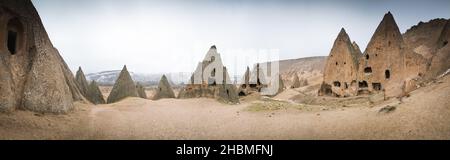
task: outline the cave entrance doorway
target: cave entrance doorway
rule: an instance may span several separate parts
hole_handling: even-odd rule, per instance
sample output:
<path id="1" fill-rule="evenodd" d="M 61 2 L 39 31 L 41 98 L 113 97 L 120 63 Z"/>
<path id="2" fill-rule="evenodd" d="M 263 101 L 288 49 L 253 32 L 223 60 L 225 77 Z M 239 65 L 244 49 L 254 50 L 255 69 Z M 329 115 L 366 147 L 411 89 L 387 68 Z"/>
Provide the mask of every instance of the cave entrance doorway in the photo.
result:
<path id="1" fill-rule="evenodd" d="M 7 33 L 6 38 L 6 46 L 9 52 L 13 55 L 17 54 L 17 53 L 23 45 L 24 35 L 23 33 L 24 31 L 22 23 L 16 18 L 14 18 L 8 21 L 6 33 Z"/>
<path id="2" fill-rule="evenodd" d="M 18 36 L 17 32 L 13 31 L 9 30 L 11 31 L 8 31 L 8 36 L 7 45 L 8 49 L 12 55 L 16 54 L 17 48 L 17 34 Z"/>

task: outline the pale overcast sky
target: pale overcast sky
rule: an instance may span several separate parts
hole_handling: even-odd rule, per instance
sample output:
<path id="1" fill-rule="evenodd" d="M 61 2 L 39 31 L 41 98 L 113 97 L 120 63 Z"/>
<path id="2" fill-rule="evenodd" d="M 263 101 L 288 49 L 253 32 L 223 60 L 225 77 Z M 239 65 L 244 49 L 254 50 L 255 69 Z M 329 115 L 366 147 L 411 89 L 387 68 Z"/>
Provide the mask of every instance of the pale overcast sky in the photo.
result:
<path id="1" fill-rule="evenodd" d="M 425 0 L 421 1 L 407 0 L 339 0 L 318 1 L 314 0 L 293 1 L 285 0 L 272 1 L 266 0 L 181 0 L 177 1 L 167 0 L 33 0 L 49 35 L 54 45 L 60 52 L 72 70 L 76 70 L 79 66 L 83 66 L 85 73 L 121 69 L 125 63 L 131 71 L 142 73 L 192 72 L 211 46 L 216 45 L 226 66 L 233 72 L 239 74 L 245 71 L 245 64 L 235 64 L 236 60 L 254 64 L 254 59 L 242 60 L 241 56 L 266 49 L 278 50 L 282 59 L 288 59 L 315 56 L 324 56 L 328 54 L 337 35 L 342 27 L 346 29 L 351 39 L 357 42 L 363 51 L 384 14 L 388 11 L 392 12 L 402 32 L 421 21 L 425 22 L 435 18 L 450 18 L 450 0 Z"/>

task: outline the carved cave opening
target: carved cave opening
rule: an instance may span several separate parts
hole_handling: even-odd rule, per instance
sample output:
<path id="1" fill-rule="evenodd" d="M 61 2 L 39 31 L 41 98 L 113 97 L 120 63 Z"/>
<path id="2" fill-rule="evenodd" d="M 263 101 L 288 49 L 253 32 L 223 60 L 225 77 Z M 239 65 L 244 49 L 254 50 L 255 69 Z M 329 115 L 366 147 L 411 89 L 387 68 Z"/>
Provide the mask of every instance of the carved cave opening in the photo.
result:
<path id="1" fill-rule="evenodd" d="M 381 83 L 372 83 L 372 86 L 374 90 L 379 91 L 383 88 L 382 87 Z"/>
<path id="2" fill-rule="evenodd" d="M 390 72 L 391 71 L 387 70 L 385 72 L 385 77 L 387 80 L 390 79 L 390 75 L 391 77 L 390 73 Z"/>
<path id="3" fill-rule="evenodd" d="M 364 73 L 369 74 L 373 73 L 372 72 L 372 68 L 371 67 L 367 67 L 364 69 Z"/>
<path id="4" fill-rule="evenodd" d="M 365 81 L 361 81 L 363 82 L 359 82 L 359 88 L 368 88 L 368 83 Z"/>
<path id="5" fill-rule="evenodd" d="M 342 84 L 338 81 L 336 81 L 334 82 L 333 83 L 335 87 L 340 87 L 341 85 Z"/>
<path id="6" fill-rule="evenodd" d="M 23 46 L 23 44 L 24 36 L 23 38 L 24 32 L 23 27 L 21 23 L 18 18 L 14 18 L 10 20 L 9 21 L 7 25 L 7 36 L 6 45 L 8 50 L 12 55 L 16 54 L 19 50 L 19 48 Z"/>

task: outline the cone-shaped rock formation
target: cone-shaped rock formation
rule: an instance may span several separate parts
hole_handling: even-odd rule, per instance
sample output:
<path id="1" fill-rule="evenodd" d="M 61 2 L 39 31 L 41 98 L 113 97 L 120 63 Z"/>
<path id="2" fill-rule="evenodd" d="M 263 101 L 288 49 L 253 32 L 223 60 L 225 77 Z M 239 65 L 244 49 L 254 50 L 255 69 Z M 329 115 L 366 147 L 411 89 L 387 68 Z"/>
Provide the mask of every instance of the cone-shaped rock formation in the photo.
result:
<path id="1" fill-rule="evenodd" d="M 395 96 L 402 95 L 404 91 L 404 87 L 402 87 L 408 79 L 413 79 L 419 75 L 423 75 L 426 69 L 425 65 L 426 63 L 424 58 L 420 55 L 414 52 L 405 45 L 402 34 L 401 34 L 392 14 L 390 12 L 386 14 L 376 30 L 368 45 L 360 62 L 358 80 L 359 78 L 358 87 L 358 92 L 361 93 L 385 91 L 386 96 Z"/>
<path id="2" fill-rule="evenodd" d="M 356 95 L 355 90 L 347 86 L 349 86 L 356 83 L 357 76 L 358 70 L 358 64 L 359 52 L 354 48 L 356 43 L 352 43 L 346 31 L 342 28 L 337 37 L 332 48 L 326 63 L 324 71 L 324 83 L 334 87 L 328 88 L 332 90 L 318 93 L 322 95 L 326 94 L 333 93 L 338 96 L 351 95 Z M 319 90 L 324 91 L 325 89 Z"/>
<path id="3" fill-rule="evenodd" d="M 206 55 L 203 61 L 199 63 L 195 71 L 191 77 L 190 83 L 184 88 L 179 92 L 178 98 L 190 98 L 203 97 L 214 98 L 220 101 L 228 103 L 238 103 L 239 99 L 236 87 L 232 84 L 226 68 L 224 67 L 219 52 L 218 54 L 216 46 L 212 46 Z"/>
<path id="4" fill-rule="evenodd" d="M 318 95 L 332 95 L 342 97 L 373 93 L 376 92 L 382 92 L 387 96 L 395 96 L 404 95 L 405 90 L 413 90 L 413 86 L 406 86 L 403 84 L 416 84 L 410 80 L 421 79 L 426 71 L 426 61 L 423 56 L 412 51 L 405 43 L 392 14 L 389 11 L 383 18 L 372 37 L 364 53 L 362 56 L 356 43 L 350 43 L 350 40 L 344 30 L 342 30 L 335 42 L 332 50 L 328 58 L 324 73 L 324 81 Z"/>
<path id="5" fill-rule="evenodd" d="M 104 104 L 106 103 L 104 99 L 104 97 L 100 89 L 99 88 L 98 84 L 93 80 L 90 84 L 88 88 L 88 93 L 86 98 L 92 103 L 95 104 Z"/>
<path id="6" fill-rule="evenodd" d="M 125 65 L 120 73 L 120 74 L 115 83 L 111 92 L 108 97 L 107 102 L 108 103 L 112 103 L 117 102 L 127 97 L 138 97 L 138 95 L 135 84 L 130 75 L 128 71 L 126 66 Z"/>
<path id="7" fill-rule="evenodd" d="M 0 26 L 3 26 L 0 32 L 0 36 L 5 38 L 0 38 L 0 78 L 0 111 L 13 111 L 19 107 L 23 109 L 39 112 L 66 113 L 74 108 L 73 102 L 83 100 L 82 96 L 75 82 L 73 75 L 62 58 L 52 44 L 47 34 L 40 18 L 35 8 L 30 0 L 2 0 L 0 3 Z"/>
<path id="8" fill-rule="evenodd" d="M 80 66 L 77 72 L 76 71 L 76 75 L 75 77 L 76 83 L 80 91 L 83 96 L 88 97 L 88 86 L 89 86 L 84 73 L 81 68 Z"/>
<path id="9" fill-rule="evenodd" d="M 158 88 L 157 87 L 156 93 L 153 98 L 153 100 L 156 100 L 164 98 L 175 98 L 175 95 L 172 89 L 166 76 L 164 75 L 163 75 L 159 83 Z"/>

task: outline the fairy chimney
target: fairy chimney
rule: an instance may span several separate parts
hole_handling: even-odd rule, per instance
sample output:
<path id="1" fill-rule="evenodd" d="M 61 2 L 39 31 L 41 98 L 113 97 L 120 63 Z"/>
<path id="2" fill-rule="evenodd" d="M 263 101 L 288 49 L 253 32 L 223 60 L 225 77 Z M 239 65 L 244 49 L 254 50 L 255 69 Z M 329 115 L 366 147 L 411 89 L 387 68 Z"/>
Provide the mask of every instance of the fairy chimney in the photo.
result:
<path id="1" fill-rule="evenodd" d="M 389 11 L 384 17 L 372 37 L 360 61 L 358 83 L 359 93 L 376 92 L 384 90 L 387 96 L 394 96 L 402 94 L 403 90 L 399 87 L 403 84 L 406 79 L 410 79 L 422 74 L 425 72 L 425 68 L 424 64 L 426 63 L 422 56 L 414 52 L 405 45 L 402 34 L 401 34 L 392 14 Z"/>
<path id="2" fill-rule="evenodd" d="M 345 96 L 349 94 L 354 95 L 356 94 L 351 86 L 356 85 L 358 69 L 358 61 L 359 55 L 358 51 L 353 47 L 356 47 L 355 43 L 352 44 L 348 35 L 344 29 L 342 28 L 335 41 L 327 60 L 324 71 L 324 78 L 323 83 L 325 83 L 325 86 L 332 86 L 324 89 L 331 89 L 319 94 L 332 94 L 336 96 Z"/>
<path id="3" fill-rule="evenodd" d="M 75 77 L 76 83 L 79 89 L 83 96 L 87 97 L 88 95 L 88 86 L 89 86 L 84 73 L 81 68 L 80 66 L 77 72 L 76 71 L 76 75 Z"/>
<path id="4" fill-rule="evenodd" d="M 75 101 L 82 101 L 83 97 L 79 91 L 72 73 L 57 50 L 52 44 L 37 12 L 30 0 L 0 0 L 0 44 L 0 83 L 0 111 L 13 111 L 18 108 L 37 112 L 66 113 L 73 109 Z"/>
<path id="5" fill-rule="evenodd" d="M 220 101 L 228 103 L 239 103 L 239 98 L 237 94 L 237 88 L 232 84 L 226 68 L 223 65 L 220 55 L 217 51 L 216 46 L 212 46 L 206 55 L 203 61 L 198 64 L 196 69 L 191 77 L 189 84 L 179 92 L 178 98 L 196 98 L 201 97 L 214 98 Z"/>
<path id="6" fill-rule="evenodd" d="M 107 102 L 108 103 L 112 103 L 117 102 L 127 97 L 139 97 L 135 84 L 130 75 L 127 69 L 126 65 L 125 65 L 120 73 L 120 74 L 115 83 L 111 92 L 108 97 Z"/>
<path id="7" fill-rule="evenodd" d="M 164 98 L 175 98 L 175 95 L 167 78 L 165 75 L 163 75 L 160 80 L 158 87 L 156 91 L 156 93 L 153 98 L 153 100 L 158 100 Z"/>
<path id="8" fill-rule="evenodd" d="M 89 86 L 87 91 L 87 95 L 86 97 L 91 103 L 96 104 L 104 104 L 106 103 L 104 99 L 104 97 L 100 89 L 99 88 L 98 83 L 97 85 L 96 81 L 92 80 L 92 81 Z"/>
<path id="9" fill-rule="evenodd" d="M 411 80 L 421 79 L 426 71 L 426 59 L 421 55 L 416 53 L 404 43 L 403 36 L 400 32 L 398 27 L 391 13 L 386 14 L 373 35 L 364 53 L 361 55 L 358 47 L 356 43 L 351 44 L 349 39 L 344 30 L 342 30 L 338 37 L 328 58 L 324 73 L 324 80 L 318 95 L 330 95 L 342 97 L 382 92 L 388 97 L 395 96 L 404 95 L 403 84 L 412 84 Z"/>

